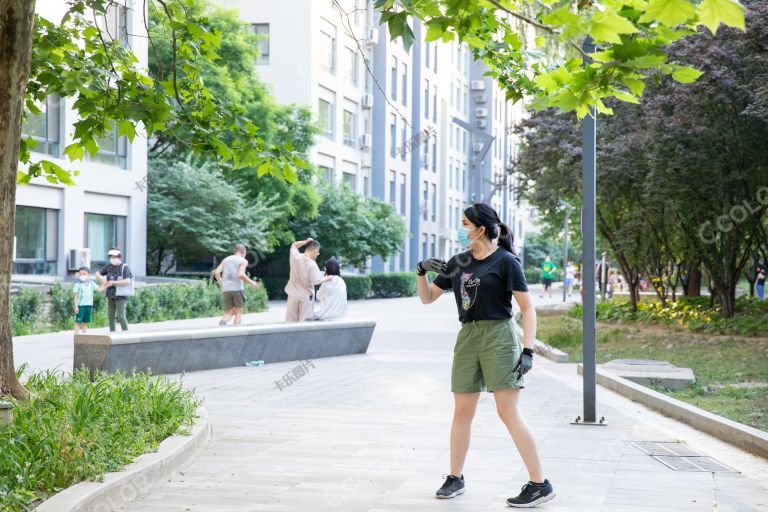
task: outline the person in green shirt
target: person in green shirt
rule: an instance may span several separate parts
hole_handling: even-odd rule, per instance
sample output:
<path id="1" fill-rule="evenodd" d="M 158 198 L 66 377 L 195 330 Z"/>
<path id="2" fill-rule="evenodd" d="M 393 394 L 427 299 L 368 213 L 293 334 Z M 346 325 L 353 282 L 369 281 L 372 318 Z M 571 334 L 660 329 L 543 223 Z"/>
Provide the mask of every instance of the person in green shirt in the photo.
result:
<path id="1" fill-rule="evenodd" d="M 544 286 L 544 292 L 548 292 L 550 299 L 552 296 L 551 292 L 552 290 L 552 284 L 554 280 L 554 274 L 556 269 L 556 265 L 551 260 L 550 256 L 548 254 L 542 264 L 542 282 Z M 543 297 L 543 294 L 540 296 Z"/>
<path id="2" fill-rule="evenodd" d="M 98 284 L 90 279 L 88 267 L 81 267 L 78 271 L 77 279 L 73 288 L 75 320 L 75 334 L 79 332 L 84 334 L 87 333 L 87 326 L 92 320 L 92 314 L 94 291 L 101 290 Z"/>

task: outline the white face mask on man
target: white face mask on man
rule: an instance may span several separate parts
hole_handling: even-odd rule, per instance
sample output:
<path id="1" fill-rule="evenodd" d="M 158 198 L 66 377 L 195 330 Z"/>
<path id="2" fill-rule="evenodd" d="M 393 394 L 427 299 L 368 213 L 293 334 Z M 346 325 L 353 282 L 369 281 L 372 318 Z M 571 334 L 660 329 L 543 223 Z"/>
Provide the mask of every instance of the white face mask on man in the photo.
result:
<path id="1" fill-rule="evenodd" d="M 119 258 L 109 258 L 109 260 L 110 264 L 114 265 L 118 265 L 121 263 L 121 259 Z"/>

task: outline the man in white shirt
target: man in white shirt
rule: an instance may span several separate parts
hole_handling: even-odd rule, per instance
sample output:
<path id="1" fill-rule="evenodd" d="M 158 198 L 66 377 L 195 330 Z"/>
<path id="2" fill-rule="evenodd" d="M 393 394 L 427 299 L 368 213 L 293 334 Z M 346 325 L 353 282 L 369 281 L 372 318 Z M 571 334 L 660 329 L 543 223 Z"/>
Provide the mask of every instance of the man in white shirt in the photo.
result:
<path id="1" fill-rule="evenodd" d="M 286 322 L 302 322 L 312 315 L 312 303 L 314 296 L 314 286 L 320 283 L 323 277 L 323 273 L 316 264 L 316 260 L 320 252 L 320 244 L 311 238 L 301 241 L 297 241 L 292 244 L 290 250 L 290 273 L 289 280 L 284 290 L 288 297 L 286 315 Z M 299 247 L 305 247 L 304 252 L 299 252 Z"/>

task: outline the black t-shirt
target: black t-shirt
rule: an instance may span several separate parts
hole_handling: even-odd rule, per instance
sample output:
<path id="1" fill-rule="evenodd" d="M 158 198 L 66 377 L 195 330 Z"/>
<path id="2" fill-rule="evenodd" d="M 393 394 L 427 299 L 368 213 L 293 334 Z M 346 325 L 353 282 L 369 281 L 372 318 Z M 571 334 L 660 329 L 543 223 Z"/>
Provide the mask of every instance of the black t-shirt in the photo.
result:
<path id="1" fill-rule="evenodd" d="M 475 260 L 470 250 L 456 255 L 447 262 L 447 273 L 438 275 L 433 281 L 435 285 L 444 290 L 453 288 L 459 314 L 459 320 L 463 323 L 478 320 L 498 320 L 512 317 L 512 291 L 528 292 L 528 288 L 519 257 L 500 247 L 483 260 Z"/>
<path id="2" fill-rule="evenodd" d="M 107 281 L 117 281 L 133 277 L 130 269 L 127 265 L 120 263 L 122 264 L 116 265 L 108 264 L 101 268 L 98 273 L 106 277 Z M 116 297 L 116 288 L 111 286 L 105 290 L 106 297 L 122 299 L 126 297 Z"/>

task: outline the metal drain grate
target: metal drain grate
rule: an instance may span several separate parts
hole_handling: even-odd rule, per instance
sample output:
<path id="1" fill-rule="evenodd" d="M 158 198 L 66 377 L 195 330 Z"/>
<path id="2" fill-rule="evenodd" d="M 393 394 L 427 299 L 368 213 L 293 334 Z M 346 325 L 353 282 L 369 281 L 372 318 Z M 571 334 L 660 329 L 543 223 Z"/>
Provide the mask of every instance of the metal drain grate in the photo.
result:
<path id="1" fill-rule="evenodd" d="M 674 471 L 697 472 L 716 472 L 739 473 L 739 472 L 698 451 L 694 450 L 683 443 L 677 442 L 633 442 L 632 444 L 645 453 L 664 464 Z"/>

